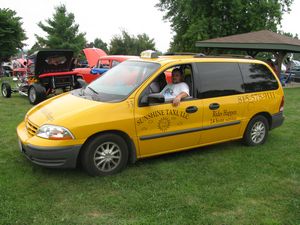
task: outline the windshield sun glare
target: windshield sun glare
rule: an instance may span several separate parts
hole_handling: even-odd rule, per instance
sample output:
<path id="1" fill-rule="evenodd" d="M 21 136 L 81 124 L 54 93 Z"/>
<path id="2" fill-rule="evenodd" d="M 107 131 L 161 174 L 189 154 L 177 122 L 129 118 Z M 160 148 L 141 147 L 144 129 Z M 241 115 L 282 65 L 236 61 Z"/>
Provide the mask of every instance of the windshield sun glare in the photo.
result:
<path id="1" fill-rule="evenodd" d="M 160 64 L 156 63 L 149 62 L 133 61 L 126 61 L 114 67 L 108 71 L 99 78 L 86 87 L 90 88 L 101 95 L 101 93 L 106 95 L 121 96 L 126 97 L 142 83 L 160 67 Z"/>

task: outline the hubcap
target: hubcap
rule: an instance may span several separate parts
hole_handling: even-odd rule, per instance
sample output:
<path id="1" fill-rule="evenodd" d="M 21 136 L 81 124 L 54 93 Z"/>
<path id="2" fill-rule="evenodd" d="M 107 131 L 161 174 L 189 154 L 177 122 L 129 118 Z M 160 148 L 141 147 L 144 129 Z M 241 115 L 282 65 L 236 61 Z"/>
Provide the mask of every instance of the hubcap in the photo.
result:
<path id="1" fill-rule="evenodd" d="M 256 122 L 253 126 L 251 130 L 251 140 L 256 144 L 260 143 L 264 138 L 266 133 L 266 131 L 264 123 L 260 121 Z"/>
<path id="2" fill-rule="evenodd" d="M 105 172 L 109 172 L 113 170 L 120 164 L 121 158 L 121 150 L 119 146 L 115 143 L 111 142 L 105 142 L 98 146 L 94 154 L 94 162 L 97 168 L 101 171 Z"/>
<path id="3" fill-rule="evenodd" d="M 36 93 L 34 89 L 35 88 L 31 88 L 29 91 L 29 97 L 31 102 L 35 102 L 36 97 Z"/>
<path id="4" fill-rule="evenodd" d="M 7 96 L 7 89 L 5 85 L 3 85 L 2 88 L 2 92 L 3 96 Z"/>

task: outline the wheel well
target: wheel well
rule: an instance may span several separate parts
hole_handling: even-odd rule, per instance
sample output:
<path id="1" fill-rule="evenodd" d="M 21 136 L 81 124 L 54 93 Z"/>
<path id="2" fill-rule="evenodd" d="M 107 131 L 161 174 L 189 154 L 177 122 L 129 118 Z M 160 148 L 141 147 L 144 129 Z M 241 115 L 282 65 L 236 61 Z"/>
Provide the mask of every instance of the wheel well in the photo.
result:
<path id="1" fill-rule="evenodd" d="M 118 135 L 122 137 L 125 141 L 127 145 L 129 151 L 128 154 L 128 159 L 129 163 L 133 163 L 135 162 L 137 157 L 136 156 L 136 148 L 131 138 L 124 132 L 117 130 L 109 130 L 107 131 L 99 132 L 94 134 L 87 139 L 82 146 L 79 153 L 77 161 L 77 165 L 80 161 L 80 158 L 83 151 L 85 145 L 91 140 L 97 136 L 104 134 L 105 134 L 109 133 Z"/>
<path id="2" fill-rule="evenodd" d="M 261 112 L 256 114 L 250 119 L 250 121 L 256 116 L 260 115 L 264 116 L 267 120 L 268 122 L 269 128 L 269 130 L 272 125 L 272 116 L 267 112 Z"/>

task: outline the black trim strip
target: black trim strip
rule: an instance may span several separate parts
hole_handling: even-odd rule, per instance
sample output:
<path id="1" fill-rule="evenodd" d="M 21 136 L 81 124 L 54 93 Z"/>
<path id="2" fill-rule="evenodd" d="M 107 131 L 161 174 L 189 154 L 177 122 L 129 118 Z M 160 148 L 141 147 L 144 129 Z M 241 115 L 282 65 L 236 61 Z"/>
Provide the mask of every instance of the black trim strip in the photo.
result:
<path id="1" fill-rule="evenodd" d="M 199 128 L 195 128 L 183 130 L 170 132 L 159 134 L 149 135 L 145 136 L 141 136 L 140 139 L 141 140 L 145 140 L 154 139 L 158 138 L 171 136 L 183 134 L 195 132 L 201 131 L 218 128 L 229 126 L 236 125 L 241 123 L 241 121 L 232 121 L 234 122 L 229 122 L 221 124 L 211 125 L 213 126 L 207 126 Z"/>
<path id="2" fill-rule="evenodd" d="M 278 112 L 280 113 L 273 114 L 272 117 L 272 121 L 271 123 L 270 130 L 278 127 L 282 125 L 283 123 L 285 118 L 284 117 L 283 112 Z"/>

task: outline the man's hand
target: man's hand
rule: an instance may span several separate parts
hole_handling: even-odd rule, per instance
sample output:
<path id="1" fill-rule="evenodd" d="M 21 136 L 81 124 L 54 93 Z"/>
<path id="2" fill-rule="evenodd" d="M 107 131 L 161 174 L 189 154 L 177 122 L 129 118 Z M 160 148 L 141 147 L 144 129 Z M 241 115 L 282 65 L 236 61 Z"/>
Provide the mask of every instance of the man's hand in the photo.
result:
<path id="1" fill-rule="evenodd" d="M 181 98 L 179 95 L 177 96 L 173 99 L 173 104 L 171 104 L 175 107 L 178 107 L 180 104 Z"/>
<path id="2" fill-rule="evenodd" d="M 173 101 L 172 105 L 175 107 L 178 107 L 180 104 L 181 99 L 186 97 L 189 95 L 187 93 L 183 92 L 182 92 L 174 98 Z"/>

